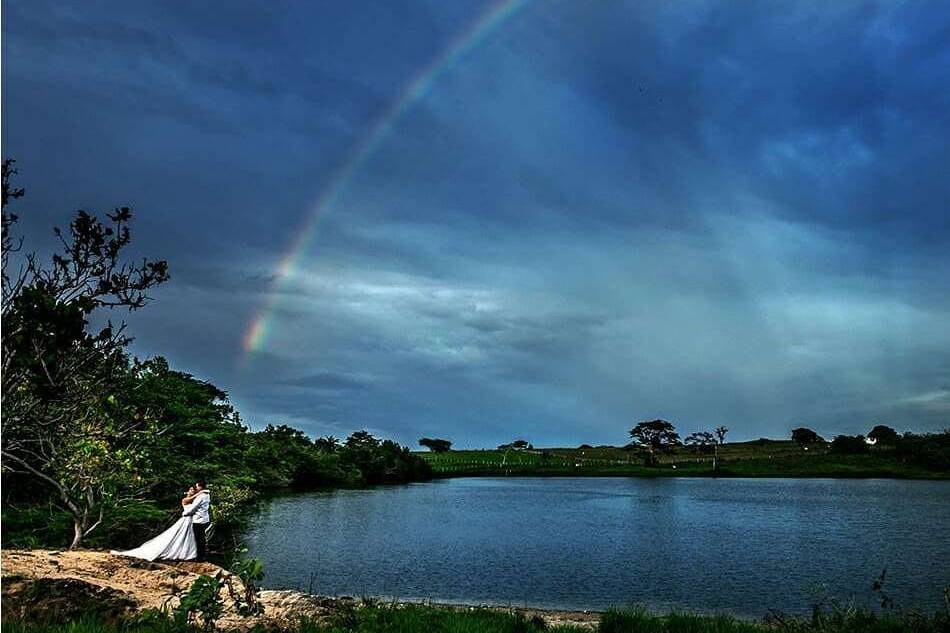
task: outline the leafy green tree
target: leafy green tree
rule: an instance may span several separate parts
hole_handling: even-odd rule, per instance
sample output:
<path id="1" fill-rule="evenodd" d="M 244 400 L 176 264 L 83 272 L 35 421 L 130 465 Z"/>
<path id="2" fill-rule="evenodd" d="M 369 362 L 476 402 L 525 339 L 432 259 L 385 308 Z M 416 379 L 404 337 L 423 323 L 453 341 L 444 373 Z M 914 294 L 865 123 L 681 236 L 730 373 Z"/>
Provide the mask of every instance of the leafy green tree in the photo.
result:
<path id="1" fill-rule="evenodd" d="M 805 427 L 801 427 L 793 430 L 791 434 L 791 439 L 797 443 L 803 446 L 823 441 L 823 438 L 811 429 Z"/>
<path id="2" fill-rule="evenodd" d="M 347 474 L 340 466 L 340 459 L 338 455 L 320 449 L 303 432 L 285 425 L 276 426 L 268 425 L 264 430 L 251 435 L 249 445 L 244 460 L 256 475 L 260 488 L 300 487 L 304 488 L 343 482 L 347 480 Z"/>
<path id="3" fill-rule="evenodd" d="M 882 445 L 892 445 L 896 443 L 900 437 L 897 431 L 888 426 L 882 425 L 876 425 L 868 434 L 869 438 Z"/>
<path id="4" fill-rule="evenodd" d="M 830 449 L 832 453 L 843 454 L 863 454 L 868 452 L 869 448 L 865 440 L 864 436 L 860 435 L 854 436 L 838 435 L 832 440 Z"/>
<path id="5" fill-rule="evenodd" d="M 684 439 L 684 444 L 692 448 L 698 452 L 705 453 L 709 453 L 715 451 L 716 441 L 715 437 L 712 432 L 704 431 L 701 431 L 692 433 Z"/>
<path id="6" fill-rule="evenodd" d="M 172 489 L 176 498 L 180 487 L 203 477 L 214 484 L 225 480 L 239 484 L 248 485 L 256 482 L 256 478 L 248 473 L 245 457 L 250 441 L 248 432 L 224 391 L 209 382 L 202 381 L 184 372 L 172 370 L 164 358 L 157 357 L 137 364 L 123 392 L 126 399 L 140 410 L 149 411 L 159 424 L 160 436 L 153 452 L 153 482 L 158 490 Z"/>
<path id="7" fill-rule="evenodd" d="M 646 464 L 652 466 L 657 464 L 657 455 L 661 453 L 668 453 L 681 443 L 679 436 L 674 427 L 669 421 L 657 420 L 640 422 L 630 430 L 631 445 L 644 451 Z"/>
<path id="8" fill-rule="evenodd" d="M 341 446 L 339 439 L 331 435 L 327 435 L 319 438 L 314 441 L 314 446 L 320 451 L 328 453 L 333 453 L 339 450 Z"/>
<path id="9" fill-rule="evenodd" d="M 451 449 L 452 443 L 451 441 L 443 439 L 431 438 L 424 437 L 419 440 L 419 445 L 427 448 L 431 451 L 437 453 L 442 453 L 447 452 Z"/>
<path id="10" fill-rule="evenodd" d="M 128 225 L 132 216 L 129 208 L 118 208 L 103 221 L 86 211 L 78 210 L 67 231 L 53 229 L 62 249 L 44 264 L 36 254 L 22 252 L 23 239 L 12 236 L 18 217 L 7 207 L 25 193 L 12 185 L 13 161 L 4 161 L 2 179 L 2 321 L 3 470 L 48 487 L 61 507 L 71 515 L 74 525 L 73 548 L 102 523 L 106 509 L 133 498 L 142 490 L 142 466 L 147 457 L 144 449 L 153 430 L 150 416 L 120 402 L 120 388 L 130 364 L 123 350 L 130 340 L 124 334 L 125 324 L 108 322 L 94 329 L 90 319 L 107 308 L 141 309 L 149 300 L 148 291 L 169 278 L 165 261 L 123 262 L 123 251 L 132 239 Z"/>
<path id="11" fill-rule="evenodd" d="M 373 484 L 378 483 L 407 481 L 428 478 L 431 472 L 427 462 L 423 458 L 412 454 L 408 447 L 403 447 L 390 440 L 381 441 L 366 431 L 362 430 L 353 433 L 347 438 L 341 451 L 342 463 L 358 472 L 363 482 Z"/>

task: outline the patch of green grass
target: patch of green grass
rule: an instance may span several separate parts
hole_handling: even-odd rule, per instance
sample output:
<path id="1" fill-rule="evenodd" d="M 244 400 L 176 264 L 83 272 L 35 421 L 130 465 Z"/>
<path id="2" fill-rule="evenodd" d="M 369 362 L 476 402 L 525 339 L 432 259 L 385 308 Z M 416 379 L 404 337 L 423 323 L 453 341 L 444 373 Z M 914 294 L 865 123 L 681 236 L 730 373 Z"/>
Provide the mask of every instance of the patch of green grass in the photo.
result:
<path id="1" fill-rule="evenodd" d="M 527 618 L 522 615 L 486 609 L 465 610 L 411 605 L 384 605 L 342 610 L 326 621 L 303 621 L 287 633 L 539 633 L 546 631 L 557 633 L 577 633 L 590 630 L 569 626 L 549 627 L 539 618 Z M 38 624 L 9 620 L 3 623 L 4 633 L 199 633 L 199 629 L 174 622 L 170 619 L 150 618 L 120 626 L 104 624 L 92 619 L 85 619 L 64 624 Z"/>
<path id="2" fill-rule="evenodd" d="M 302 623 L 298 633 L 384 633 L 397 631 L 407 633 L 537 633 L 543 631 L 554 631 L 560 633 L 578 632 L 583 629 L 566 626 L 547 628 L 540 618 L 527 618 L 519 614 L 487 609 L 464 610 L 416 605 L 383 605 L 356 609 L 338 615 L 328 623 Z"/>
<path id="3" fill-rule="evenodd" d="M 496 476 L 628 476 L 643 477 L 683 476 L 762 477 L 877 477 L 927 479 L 950 479 L 950 472 L 930 470 L 898 459 L 888 452 L 874 451 L 865 455 L 843 455 L 830 453 L 826 444 L 814 445 L 805 450 L 793 441 L 764 440 L 727 444 L 720 447 L 720 470 L 713 471 L 713 456 L 682 448 L 661 457 L 657 467 L 646 467 L 639 453 L 615 447 L 534 449 L 530 450 L 463 450 L 440 453 L 422 453 L 437 477 Z"/>
<path id="4" fill-rule="evenodd" d="M 946 613 L 928 617 L 897 612 L 883 614 L 851 609 L 833 609 L 820 612 L 811 619 L 773 617 L 770 622 L 753 622 L 722 615 L 667 614 L 657 615 L 638 609 L 612 610 L 603 614 L 598 625 L 593 629 L 576 626 L 547 627 L 540 617 L 528 618 L 520 614 L 488 609 L 464 609 L 417 605 L 381 605 L 358 607 L 350 605 L 326 620 L 302 621 L 286 633 L 539 633 L 546 631 L 557 633 L 578 633 L 592 630 L 601 633 L 894 633 L 946 633 L 950 628 L 950 619 Z M 89 618 L 63 624 L 38 624 L 7 620 L 3 623 L 4 633 L 198 633 L 198 629 L 165 618 L 152 617 L 137 619 L 123 625 L 108 625 Z"/>
<path id="5" fill-rule="evenodd" d="M 726 615 L 708 616 L 685 614 L 671 614 L 663 616 L 654 615 L 642 610 L 611 610 L 603 614 L 597 630 L 601 633 L 762 633 L 767 630 L 762 624 L 739 620 Z"/>

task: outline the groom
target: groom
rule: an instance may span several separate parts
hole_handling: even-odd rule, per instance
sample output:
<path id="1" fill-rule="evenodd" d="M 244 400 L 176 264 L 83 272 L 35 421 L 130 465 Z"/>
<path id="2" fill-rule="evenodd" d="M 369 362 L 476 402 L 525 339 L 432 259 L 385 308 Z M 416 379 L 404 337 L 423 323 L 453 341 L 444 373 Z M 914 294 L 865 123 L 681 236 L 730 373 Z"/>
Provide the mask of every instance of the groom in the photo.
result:
<path id="1" fill-rule="evenodd" d="M 207 485 L 204 479 L 199 479 L 194 485 L 199 492 L 188 515 L 193 516 L 192 527 L 195 539 L 197 552 L 195 561 L 205 561 L 207 552 L 206 532 L 210 519 L 210 494 L 207 489 Z"/>

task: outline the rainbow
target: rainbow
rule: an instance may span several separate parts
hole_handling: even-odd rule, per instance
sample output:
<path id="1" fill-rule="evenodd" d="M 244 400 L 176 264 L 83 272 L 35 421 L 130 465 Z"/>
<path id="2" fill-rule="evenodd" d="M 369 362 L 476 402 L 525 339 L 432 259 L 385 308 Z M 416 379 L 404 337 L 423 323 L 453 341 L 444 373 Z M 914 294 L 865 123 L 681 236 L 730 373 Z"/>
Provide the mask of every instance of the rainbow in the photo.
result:
<path id="1" fill-rule="evenodd" d="M 453 39 L 451 43 L 427 65 L 415 74 L 396 98 L 347 154 L 346 158 L 316 201 L 285 255 L 280 262 L 265 303 L 254 316 L 244 335 L 242 344 L 245 360 L 262 348 L 268 337 L 283 286 L 294 276 L 315 235 L 320 219 L 333 208 L 356 176 L 387 138 L 398 122 L 417 102 L 426 98 L 439 78 L 454 67 L 462 58 L 528 4 L 532 0 L 500 0 L 487 10 L 466 29 Z"/>

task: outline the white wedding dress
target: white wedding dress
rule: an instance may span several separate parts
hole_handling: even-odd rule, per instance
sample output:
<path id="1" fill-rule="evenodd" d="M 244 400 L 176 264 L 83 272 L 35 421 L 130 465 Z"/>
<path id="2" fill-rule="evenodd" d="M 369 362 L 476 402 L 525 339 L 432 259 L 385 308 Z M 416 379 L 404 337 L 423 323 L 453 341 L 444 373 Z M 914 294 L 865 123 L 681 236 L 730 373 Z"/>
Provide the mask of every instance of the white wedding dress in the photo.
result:
<path id="1" fill-rule="evenodd" d="M 174 524 L 160 534 L 134 549 L 125 551 L 111 550 L 112 554 L 143 559 L 151 562 L 157 559 L 176 560 L 190 560 L 197 557 L 197 547 L 192 526 L 192 516 L 186 514 L 178 519 Z M 183 507 L 183 512 L 187 513 L 193 507 L 194 503 Z"/>

